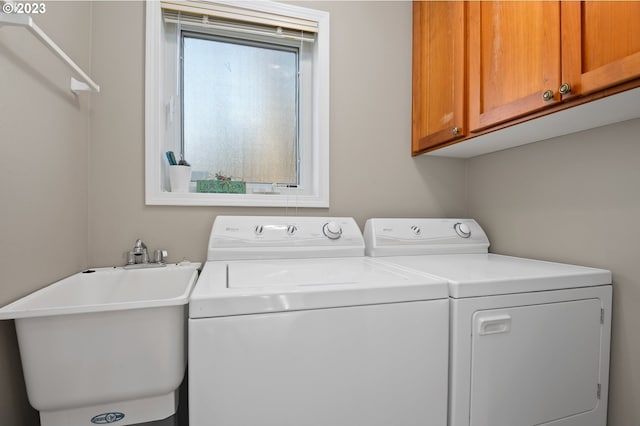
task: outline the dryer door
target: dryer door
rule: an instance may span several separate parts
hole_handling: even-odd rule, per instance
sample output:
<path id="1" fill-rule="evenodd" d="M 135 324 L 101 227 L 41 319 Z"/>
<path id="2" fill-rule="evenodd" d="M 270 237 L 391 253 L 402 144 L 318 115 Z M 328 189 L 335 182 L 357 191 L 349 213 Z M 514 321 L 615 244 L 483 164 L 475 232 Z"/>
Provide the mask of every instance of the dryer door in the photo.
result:
<path id="1" fill-rule="evenodd" d="M 598 298 L 501 309 L 477 311 L 473 316 L 470 407 L 470 426 L 525 426 L 545 424 L 595 409 L 598 403 L 601 327 L 600 320 L 601 302 Z"/>

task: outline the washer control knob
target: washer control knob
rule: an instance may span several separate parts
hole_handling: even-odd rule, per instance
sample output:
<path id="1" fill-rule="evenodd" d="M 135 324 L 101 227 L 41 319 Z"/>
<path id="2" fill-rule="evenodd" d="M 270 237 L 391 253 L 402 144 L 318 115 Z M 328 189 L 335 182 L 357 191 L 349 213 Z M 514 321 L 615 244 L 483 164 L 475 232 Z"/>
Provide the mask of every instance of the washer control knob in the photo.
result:
<path id="1" fill-rule="evenodd" d="M 415 235 L 420 235 L 421 233 L 421 228 L 418 226 L 414 225 L 410 227 L 410 228 Z"/>
<path id="2" fill-rule="evenodd" d="M 288 225 L 287 228 L 287 233 L 288 235 L 292 235 L 295 234 L 298 229 L 296 225 Z"/>
<path id="3" fill-rule="evenodd" d="M 471 235 L 471 231 L 468 225 L 464 223 L 459 222 L 454 225 L 454 229 L 459 236 L 463 238 L 469 238 Z"/>
<path id="4" fill-rule="evenodd" d="M 336 222 L 332 221 L 330 221 L 323 226 L 323 231 L 324 235 L 330 239 L 334 240 L 340 238 L 342 234 L 342 229 L 340 225 Z"/>
<path id="5" fill-rule="evenodd" d="M 257 235 L 262 235 L 264 230 L 264 229 L 263 225 L 256 225 L 254 229 L 254 233 Z"/>

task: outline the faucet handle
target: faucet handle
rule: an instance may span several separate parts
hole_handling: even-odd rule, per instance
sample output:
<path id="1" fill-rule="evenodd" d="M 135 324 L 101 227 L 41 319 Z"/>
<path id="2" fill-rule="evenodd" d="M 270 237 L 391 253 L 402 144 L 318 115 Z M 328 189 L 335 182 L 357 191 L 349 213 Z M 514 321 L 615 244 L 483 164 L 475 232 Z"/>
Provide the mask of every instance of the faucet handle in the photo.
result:
<path id="1" fill-rule="evenodd" d="M 168 254 L 167 250 L 157 249 L 154 252 L 154 262 L 157 263 L 164 263 L 164 259 L 168 256 Z"/>

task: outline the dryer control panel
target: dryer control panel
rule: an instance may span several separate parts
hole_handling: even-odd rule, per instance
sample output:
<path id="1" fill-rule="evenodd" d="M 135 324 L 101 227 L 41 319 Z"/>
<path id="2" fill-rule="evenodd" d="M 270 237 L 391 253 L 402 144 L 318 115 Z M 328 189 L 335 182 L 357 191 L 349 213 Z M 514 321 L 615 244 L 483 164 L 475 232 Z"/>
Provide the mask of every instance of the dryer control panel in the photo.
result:
<path id="1" fill-rule="evenodd" d="M 483 230 L 475 220 L 469 219 L 395 218 L 370 219 L 366 222 L 364 234 L 367 256 L 390 256 L 440 254 L 488 253 L 489 241 Z"/>
<path id="2" fill-rule="evenodd" d="M 272 259 L 359 256 L 364 256 L 364 241 L 361 231 L 354 219 L 349 217 L 250 216 L 217 216 L 214 222 L 209 240 L 208 260 Z"/>

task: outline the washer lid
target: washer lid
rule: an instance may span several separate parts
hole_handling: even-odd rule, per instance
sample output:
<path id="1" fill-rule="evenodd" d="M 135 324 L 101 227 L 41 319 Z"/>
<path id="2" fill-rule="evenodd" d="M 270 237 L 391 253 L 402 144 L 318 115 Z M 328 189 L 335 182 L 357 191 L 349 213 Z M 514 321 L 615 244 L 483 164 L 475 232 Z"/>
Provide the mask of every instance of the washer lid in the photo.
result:
<path id="1" fill-rule="evenodd" d="M 442 277 L 449 281 L 449 292 L 451 297 L 459 298 L 496 295 L 575 288 L 611 284 L 611 272 L 607 270 L 500 255 L 492 254 L 458 254 L 450 255 L 403 256 L 378 258 L 394 264 Z"/>
<path id="2" fill-rule="evenodd" d="M 189 309 L 191 318 L 197 318 L 301 310 L 439 299 L 446 299 L 448 295 L 447 281 L 382 263 L 374 259 L 360 258 L 340 258 L 285 260 L 267 260 L 216 262 L 207 262 L 192 294 Z"/>

